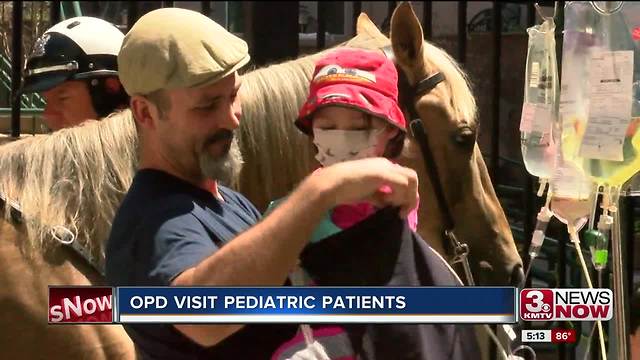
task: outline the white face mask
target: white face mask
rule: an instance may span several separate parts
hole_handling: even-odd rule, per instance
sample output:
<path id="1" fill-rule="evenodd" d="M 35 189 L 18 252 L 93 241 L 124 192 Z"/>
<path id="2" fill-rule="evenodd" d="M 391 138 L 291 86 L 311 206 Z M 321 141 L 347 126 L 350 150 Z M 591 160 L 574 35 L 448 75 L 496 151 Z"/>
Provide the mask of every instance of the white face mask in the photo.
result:
<path id="1" fill-rule="evenodd" d="M 384 129 L 376 130 L 327 130 L 314 128 L 314 144 L 319 148 L 315 158 L 324 166 L 329 166 L 340 162 L 366 158 L 376 156 L 375 150 L 379 136 Z"/>

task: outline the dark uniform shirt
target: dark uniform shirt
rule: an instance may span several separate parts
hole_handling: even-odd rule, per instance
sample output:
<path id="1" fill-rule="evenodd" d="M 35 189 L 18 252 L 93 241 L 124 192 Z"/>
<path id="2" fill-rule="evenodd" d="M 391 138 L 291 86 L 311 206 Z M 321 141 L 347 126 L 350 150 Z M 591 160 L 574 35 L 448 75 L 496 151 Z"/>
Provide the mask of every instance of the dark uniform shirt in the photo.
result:
<path id="1" fill-rule="evenodd" d="M 146 169 L 138 172 L 114 219 L 112 230 L 107 246 L 106 267 L 108 281 L 114 286 L 167 286 L 183 271 L 197 264 L 215 252 L 225 243 L 258 222 L 260 214 L 246 198 L 230 189 L 220 186 L 219 190 L 225 202 L 218 201 L 211 193 L 161 171 Z M 189 339 L 169 324 L 129 324 L 124 327 L 135 343 L 138 350 L 144 358 L 165 359 L 266 359 L 284 342 L 295 335 L 296 325 L 248 325 L 214 347 L 204 348 Z"/>

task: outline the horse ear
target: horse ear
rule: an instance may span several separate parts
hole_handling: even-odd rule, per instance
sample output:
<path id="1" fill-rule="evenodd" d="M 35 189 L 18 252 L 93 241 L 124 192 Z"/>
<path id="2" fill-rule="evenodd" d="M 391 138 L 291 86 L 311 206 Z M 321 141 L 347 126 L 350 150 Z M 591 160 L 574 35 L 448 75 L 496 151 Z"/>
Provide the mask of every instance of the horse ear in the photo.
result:
<path id="1" fill-rule="evenodd" d="M 392 46 L 396 60 L 403 65 L 408 66 L 417 62 L 422 61 L 423 33 L 422 28 L 417 17 L 414 12 L 412 7 L 409 2 L 402 2 L 395 10 L 391 19 L 391 32 L 390 34 Z"/>
<path id="2" fill-rule="evenodd" d="M 380 31 L 370 18 L 365 13 L 361 13 L 357 19 L 356 28 L 356 35 L 367 33 L 373 36 L 378 35 L 383 35 Z"/>

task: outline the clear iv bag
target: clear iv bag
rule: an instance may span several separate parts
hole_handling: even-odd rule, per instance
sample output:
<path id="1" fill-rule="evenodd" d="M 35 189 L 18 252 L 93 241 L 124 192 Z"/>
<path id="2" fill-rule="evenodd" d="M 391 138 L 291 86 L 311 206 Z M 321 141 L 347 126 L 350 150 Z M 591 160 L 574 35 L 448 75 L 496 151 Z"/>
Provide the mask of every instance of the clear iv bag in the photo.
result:
<path id="1" fill-rule="evenodd" d="M 542 24 L 526 29 L 529 37 L 523 107 L 520 126 L 521 140 L 521 148 L 524 164 L 529 173 L 542 179 L 550 179 L 554 168 L 556 148 L 552 132 L 552 128 L 555 121 L 557 110 L 558 80 L 557 64 L 555 46 L 555 24 L 553 18 L 547 18 Z"/>
<path id="2" fill-rule="evenodd" d="M 577 231 L 585 225 L 590 215 L 593 201 L 594 191 L 593 183 L 585 174 L 582 169 L 577 166 L 573 163 L 564 159 L 562 153 L 557 152 L 556 166 L 550 182 L 551 190 L 553 196 L 550 203 L 551 209 L 556 217 L 562 222 L 568 225 L 572 225 Z"/>
<path id="3" fill-rule="evenodd" d="M 620 186 L 640 170 L 640 133 L 637 128 L 640 117 L 640 60 L 637 45 L 640 34 L 640 3 L 630 2 L 569 2 L 565 7 L 565 26 L 563 42 L 561 96 L 559 113 L 561 121 L 561 146 L 563 158 L 581 169 L 597 183 L 603 185 Z"/>

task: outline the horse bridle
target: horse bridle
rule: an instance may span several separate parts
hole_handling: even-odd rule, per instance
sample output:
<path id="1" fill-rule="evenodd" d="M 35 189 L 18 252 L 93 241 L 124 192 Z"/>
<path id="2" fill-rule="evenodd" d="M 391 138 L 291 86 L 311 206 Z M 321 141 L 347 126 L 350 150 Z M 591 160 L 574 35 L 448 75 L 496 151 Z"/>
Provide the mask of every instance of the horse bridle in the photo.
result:
<path id="1" fill-rule="evenodd" d="M 105 277 L 105 269 L 103 264 L 98 261 L 91 253 L 88 248 L 77 241 L 74 233 L 68 229 L 62 226 L 56 226 L 51 229 L 51 234 L 53 238 L 73 251 L 78 255 L 93 269 L 103 277 Z M 10 217 L 14 224 L 22 224 L 25 220 L 21 209 L 18 203 L 7 198 L 0 192 L 0 210 L 8 204 L 10 211 Z"/>
<path id="2" fill-rule="evenodd" d="M 434 190 L 439 210 L 442 215 L 444 225 L 444 229 L 443 237 L 449 242 L 453 255 L 450 265 L 461 263 L 467 280 L 467 285 L 471 286 L 475 285 L 468 259 L 469 249 L 468 245 L 459 241 L 454 233 L 455 223 L 448 205 L 445 198 L 444 192 L 434 157 L 430 147 L 427 135 L 422 121 L 417 113 L 415 106 L 417 98 L 426 94 L 433 90 L 436 86 L 445 80 L 445 76 L 441 72 L 437 72 L 418 81 L 415 85 L 411 85 L 403 70 L 399 68 L 396 62 L 398 77 L 398 86 L 400 97 L 399 101 L 401 106 L 408 111 L 410 118 L 410 127 L 414 137 L 418 143 L 423 155 L 425 168 Z M 381 49 L 387 57 L 395 62 L 395 58 L 391 46 L 387 46 Z"/>

